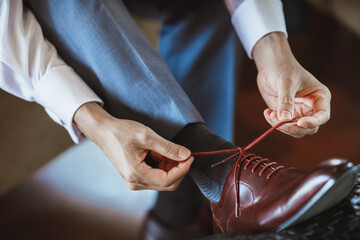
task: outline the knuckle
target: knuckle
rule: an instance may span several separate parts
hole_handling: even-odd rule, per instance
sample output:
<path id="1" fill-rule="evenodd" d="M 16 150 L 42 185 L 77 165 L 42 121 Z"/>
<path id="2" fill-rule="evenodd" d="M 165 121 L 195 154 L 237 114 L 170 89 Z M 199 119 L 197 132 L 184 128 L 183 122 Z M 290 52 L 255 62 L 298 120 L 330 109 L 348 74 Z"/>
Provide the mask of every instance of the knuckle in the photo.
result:
<path id="1" fill-rule="evenodd" d="M 179 185 L 180 184 L 173 184 L 175 185 L 171 185 L 168 189 L 168 191 L 174 191 L 178 189 Z"/>
<path id="2" fill-rule="evenodd" d="M 330 112 L 327 112 L 326 114 L 325 121 L 326 119 L 326 123 L 330 118 Z"/>
<path id="3" fill-rule="evenodd" d="M 332 98 L 332 95 L 329 89 L 327 89 L 329 100 L 333 99 Z"/>
<path id="4" fill-rule="evenodd" d="M 128 189 L 132 191 L 136 191 L 140 190 L 140 187 L 137 185 L 133 183 L 127 183 L 127 185 Z"/>
<path id="5" fill-rule="evenodd" d="M 300 137 L 304 136 L 304 134 L 301 130 L 300 132 L 296 130 L 291 130 L 287 132 L 287 134 L 295 138 L 302 138 Z"/>
<path id="6" fill-rule="evenodd" d="M 315 121 L 314 127 L 317 127 L 321 125 L 322 124 L 321 121 L 322 123 L 322 119 L 317 118 Z"/>
<path id="7" fill-rule="evenodd" d="M 166 182 L 162 182 L 164 183 L 160 184 L 160 187 L 167 190 L 167 191 L 172 188 L 173 188 L 174 184 L 174 182 L 172 181 L 168 181 Z"/>
<path id="8" fill-rule="evenodd" d="M 262 82 L 266 80 L 267 74 L 262 71 L 260 71 L 257 76 L 257 80 L 258 82 Z"/>
<path id="9" fill-rule="evenodd" d="M 319 129 L 320 128 L 316 128 L 310 132 L 309 135 L 313 135 L 317 133 Z"/>
<path id="10" fill-rule="evenodd" d="M 127 183 L 132 184 L 134 184 L 139 183 L 138 179 L 134 173 L 130 173 L 125 175 L 124 174 L 124 179 Z"/>
<path id="11" fill-rule="evenodd" d="M 148 128 L 141 128 L 143 129 L 139 129 L 136 133 L 135 136 L 137 140 L 140 144 L 147 144 L 151 139 L 151 133 Z"/>
<path id="12" fill-rule="evenodd" d="M 280 99 L 282 103 L 282 104 L 289 105 L 294 105 L 294 99 L 292 97 L 288 96 L 285 96 Z"/>
<path id="13" fill-rule="evenodd" d="M 292 135 L 293 137 L 298 139 L 304 137 L 304 135 Z"/>
<path id="14" fill-rule="evenodd" d="M 170 183 L 165 183 L 161 184 L 161 187 L 164 188 L 169 189 L 170 188 L 172 184 Z"/>
<path id="15" fill-rule="evenodd" d="M 179 186 L 171 185 L 167 185 L 166 186 L 162 186 L 160 187 L 164 190 L 162 191 L 175 191 L 178 187 Z"/>
<path id="16" fill-rule="evenodd" d="M 331 91 L 324 85 L 322 85 L 322 89 L 319 92 L 319 96 L 324 99 L 328 99 L 330 101 L 332 97 Z"/>
<path id="17" fill-rule="evenodd" d="M 325 95 L 330 99 L 331 99 L 332 95 L 330 90 L 325 86 L 324 85 L 325 91 Z"/>

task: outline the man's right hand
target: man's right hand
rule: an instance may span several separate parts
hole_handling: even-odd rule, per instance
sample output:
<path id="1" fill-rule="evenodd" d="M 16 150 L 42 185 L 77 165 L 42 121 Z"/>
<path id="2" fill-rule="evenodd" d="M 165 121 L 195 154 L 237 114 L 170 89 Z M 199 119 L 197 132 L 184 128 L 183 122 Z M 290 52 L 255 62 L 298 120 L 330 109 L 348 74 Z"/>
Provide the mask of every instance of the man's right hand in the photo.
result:
<path id="1" fill-rule="evenodd" d="M 74 117 L 74 122 L 84 134 L 100 148 L 110 160 L 114 166 L 124 179 L 129 189 L 134 190 L 139 190 L 148 189 L 160 191 L 171 191 L 176 190 L 182 180 L 187 173 L 194 159 L 188 149 L 173 143 L 163 138 L 147 127 L 135 121 L 118 119 L 111 116 L 96 103 L 92 102 L 85 104 L 78 109 Z M 146 164 L 144 160 L 147 154 L 151 149 L 152 153 L 152 158 L 159 163 L 159 168 L 153 168 Z"/>

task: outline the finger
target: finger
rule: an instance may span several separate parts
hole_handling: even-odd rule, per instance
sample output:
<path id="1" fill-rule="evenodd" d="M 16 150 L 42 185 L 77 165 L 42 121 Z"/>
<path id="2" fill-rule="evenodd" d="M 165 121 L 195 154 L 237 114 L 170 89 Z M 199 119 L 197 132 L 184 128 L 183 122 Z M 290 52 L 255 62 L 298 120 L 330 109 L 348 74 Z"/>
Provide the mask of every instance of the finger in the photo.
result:
<path id="1" fill-rule="evenodd" d="M 141 181 L 141 182 L 153 187 L 157 187 L 163 191 L 170 190 L 174 187 L 174 185 L 186 175 L 190 168 L 190 167 L 194 160 L 194 157 L 190 157 L 187 161 L 179 162 L 177 166 L 173 167 L 172 169 L 167 172 L 163 170 L 159 169 L 152 168 L 147 165 L 143 167 L 142 175 L 143 177 Z"/>
<path id="2" fill-rule="evenodd" d="M 292 124 L 287 124 L 283 125 L 278 128 L 277 129 L 282 132 L 293 137 L 298 138 L 302 137 L 306 135 L 313 135 L 317 132 L 319 128 L 318 127 L 312 128 L 304 128 L 300 127 L 295 123 L 290 123 Z M 276 111 L 274 111 L 270 109 L 267 109 L 264 111 L 264 115 L 267 121 L 273 126 L 280 122 L 280 121 L 277 117 Z"/>
<path id="3" fill-rule="evenodd" d="M 177 166 L 173 167 L 170 171 L 167 172 L 166 178 L 168 182 L 173 184 L 174 183 L 185 176 L 188 172 L 194 160 L 194 158 L 192 155 L 188 160 L 181 162 L 178 163 Z"/>
<path id="4" fill-rule="evenodd" d="M 156 162 L 158 163 L 163 162 L 164 162 L 166 158 L 160 154 L 154 151 L 151 151 L 150 154 L 151 158 Z"/>
<path id="5" fill-rule="evenodd" d="M 279 88 L 278 93 L 278 101 L 277 106 L 278 118 L 283 121 L 284 120 L 288 120 L 292 119 L 294 110 L 294 99 L 296 92 L 291 90 L 291 86 L 288 86 L 284 85 Z"/>
<path id="6" fill-rule="evenodd" d="M 152 132 L 152 137 L 151 135 L 150 140 L 145 147 L 147 147 L 147 149 L 152 150 L 171 160 L 180 161 L 182 161 L 188 159 L 191 155 L 191 151 L 188 149 L 165 139 L 158 135 L 154 132 Z"/>
<path id="7" fill-rule="evenodd" d="M 135 183 L 125 182 L 129 190 L 134 191 L 142 190 L 146 190 L 148 189 L 147 186 L 145 186 L 139 183 Z"/>
<path id="8" fill-rule="evenodd" d="M 157 168 L 161 169 L 167 172 L 171 170 L 173 167 L 177 166 L 178 162 L 179 161 L 173 161 L 165 157 L 154 151 L 151 151 L 150 153 L 153 160 L 158 163 L 158 167 Z"/>
<path id="9" fill-rule="evenodd" d="M 270 117 L 271 121 L 275 124 L 274 125 L 278 123 L 279 122 L 281 121 L 278 119 L 277 111 L 272 111 L 270 115 Z"/>
<path id="10" fill-rule="evenodd" d="M 167 172 L 169 172 L 172 168 L 176 167 L 178 162 L 169 160 L 166 160 L 165 165 L 165 169 L 163 169 Z"/>
<path id="11" fill-rule="evenodd" d="M 299 118 L 299 126 L 307 127 L 312 128 L 317 127 L 326 123 L 330 118 L 330 105 L 331 95 L 330 91 L 326 90 L 325 90 L 320 93 L 317 93 L 317 99 L 315 100 L 314 107 L 315 113 L 311 116 L 304 117 L 301 122 Z"/>
<path id="12" fill-rule="evenodd" d="M 278 116 L 277 111 L 274 111 L 272 110 L 269 116 L 271 123 L 272 127 L 273 126 L 279 123 L 280 121 L 278 118 Z"/>
<path id="13" fill-rule="evenodd" d="M 304 128 L 313 128 L 318 127 L 326 123 L 330 118 L 330 112 L 320 111 L 318 112 L 317 112 L 312 116 L 308 116 L 300 118 L 297 122 L 297 125 Z"/>
<path id="14" fill-rule="evenodd" d="M 276 111 L 273 110 L 269 108 L 264 111 L 264 116 L 268 123 L 272 126 L 276 125 L 279 121 L 277 117 Z"/>
<path id="15" fill-rule="evenodd" d="M 163 191 L 174 191 L 178 188 L 184 177 L 180 179 L 169 186 L 168 187 L 154 186 L 156 185 L 150 186 L 145 187 L 150 190 Z"/>
<path id="16" fill-rule="evenodd" d="M 266 120 L 269 124 L 273 126 L 272 121 L 270 117 L 270 115 L 272 111 L 270 108 L 268 108 L 264 110 L 263 114 Z"/>
<path id="17" fill-rule="evenodd" d="M 158 165 L 158 168 L 163 170 L 166 171 L 166 164 L 165 160 L 161 161 L 160 161 Z"/>
<path id="18" fill-rule="evenodd" d="M 173 191 L 177 189 L 183 179 L 184 178 L 181 178 L 173 184 L 168 187 L 164 187 L 153 185 L 144 184 L 138 183 L 134 184 L 130 183 L 126 183 L 128 188 L 133 191 L 142 190 L 146 190 L 163 191 Z"/>
<path id="19" fill-rule="evenodd" d="M 180 179 L 173 184 L 172 185 L 171 187 L 165 190 L 166 191 L 175 191 L 177 189 L 184 178 L 185 176 L 184 177 Z"/>
<path id="20" fill-rule="evenodd" d="M 306 135 L 313 135 L 318 132 L 318 127 L 310 129 L 303 128 L 298 126 L 294 124 L 288 125 L 290 126 L 281 126 L 277 129 L 280 131 L 284 133 L 293 137 L 298 138 L 302 137 Z"/>

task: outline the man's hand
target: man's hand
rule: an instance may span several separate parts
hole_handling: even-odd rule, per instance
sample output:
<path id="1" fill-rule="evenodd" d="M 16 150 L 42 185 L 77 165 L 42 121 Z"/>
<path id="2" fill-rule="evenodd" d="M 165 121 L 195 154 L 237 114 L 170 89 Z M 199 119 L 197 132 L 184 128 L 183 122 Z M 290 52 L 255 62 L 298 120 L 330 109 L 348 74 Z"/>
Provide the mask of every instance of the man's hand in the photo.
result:
<path id="1" fill-rule="evenodd" d="M 273 126 L 282 120 L 291 119 L 297 119 L 297 123 L 283 125 L 279 130 L 291 136 L 299 138 L 308 135 L 315 134 L 318 130 L 319 126 L 327 122 L 330 117 L 330 106 L 331 94 L 327 87 L 322 84 L 298 63 L 291 52 L 287 39 L 283 33 L 274 32 L 263 37 L 256 45 L 253 51 L 254 58 L 258 71 L 257 81 L 259 90 L 262 96 L 269 108 L 264 111 L 264 115 L 267 121 Z"/>
<path id="2" fill-rule="evenodd" d="M 176 189 L 188 171 L 194 159 L 191 155 L 190 150 L 169 141 L 156 134 L 153 130 L 135 121 L 117 119 L 111 116 L 96 103 L 87 103 L 78 109 L 74 117 L 74 121 L 83 133 L 103 151 L 124 179 L 129 189 L 134 190 L 150 189 L 160 191 L 172 191 Z M 152 158 L 159 163 L 159 168 L 152 168 L 143 161 L 150 149 Z"/>

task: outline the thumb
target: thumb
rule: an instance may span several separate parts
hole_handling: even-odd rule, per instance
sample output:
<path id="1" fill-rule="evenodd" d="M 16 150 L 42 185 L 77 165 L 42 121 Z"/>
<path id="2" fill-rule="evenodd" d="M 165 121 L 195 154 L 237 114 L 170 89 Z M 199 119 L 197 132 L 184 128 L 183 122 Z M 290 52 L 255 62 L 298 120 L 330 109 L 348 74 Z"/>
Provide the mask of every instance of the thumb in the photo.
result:
<path id="1" fill-rule="evenodd" d="M 156 152 L 164 157 L 169 158 L 167 159 L 178 161 L 182 161 L 188 159 L 191 155 L 191 151 L 188 149 L 182 146 L 176 144 L 161 137 L 157 135 L 151 142 L 148 147 L 150 151 L 151 150 Z"/>
<path id="2" fill-rule="evenodd" d="M 277 108 L 278 118 L 283 121 L 284 120 L 289 120 L 293 118 L 294 106 L 294 102 L 295 92 L 290 90 L 289 88 L 283 87 L 279 90 L 278 99 L 278 103 Z"/>

